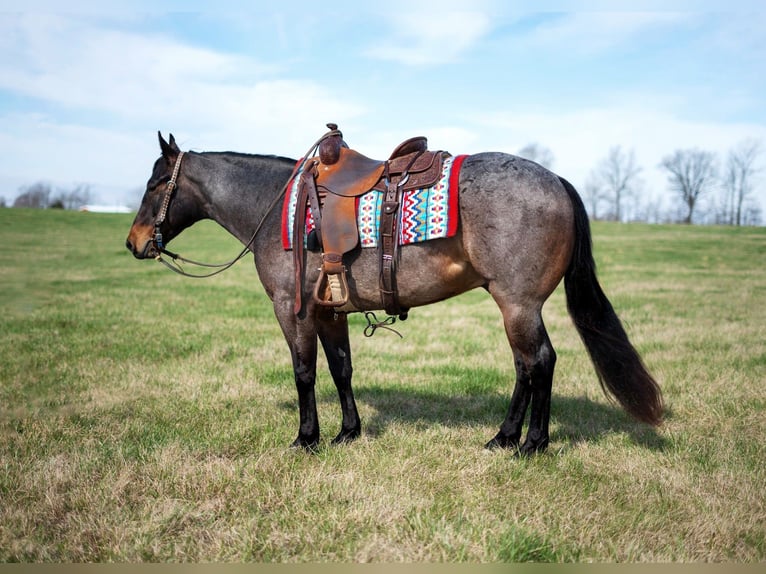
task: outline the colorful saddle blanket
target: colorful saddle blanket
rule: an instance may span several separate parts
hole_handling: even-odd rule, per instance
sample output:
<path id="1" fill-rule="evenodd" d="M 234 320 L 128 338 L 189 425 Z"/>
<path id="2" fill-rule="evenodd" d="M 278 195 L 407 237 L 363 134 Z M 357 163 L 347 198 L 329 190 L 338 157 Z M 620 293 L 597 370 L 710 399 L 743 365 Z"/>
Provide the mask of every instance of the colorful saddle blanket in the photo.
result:
<path id="1" fill-rule="evenodd" d="M 445 157 L 441 179 L 433 187 L 403 192 L 399 220 L 397 225 L 400 245 L 410 244 L 454 236 L 458 227 L 458 185 L 460 168 L 467 155 Z M 384 193 L 372 190 L 356 199 L 357 209 L 357 225 L 360 236 L 360 245 L 365 248 L 378 246 L 381 209 Z M 288 186 L 284 201 L 282 215 L 282 242 L 284 250 L 291 250 L 298 192 L 299 172 Z M 315 228 L 310 207 L 307 207 L 305 238 Z"/>

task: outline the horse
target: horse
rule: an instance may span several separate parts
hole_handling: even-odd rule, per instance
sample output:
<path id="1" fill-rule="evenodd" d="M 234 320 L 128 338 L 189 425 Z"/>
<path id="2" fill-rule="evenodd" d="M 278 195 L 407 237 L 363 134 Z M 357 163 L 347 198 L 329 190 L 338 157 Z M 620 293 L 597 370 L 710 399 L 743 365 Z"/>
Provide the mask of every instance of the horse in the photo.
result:
<path id="1" fill-rule="evenodd" d="M 604 393 L 638 421 L 657 427 L 663 420 L 663 401 L 660 387 L 645 366 L 597 279 L 589 219 L 580 196 L 570 182 L 532 161 L 500 152 L 484 152 L 466 156 L 459 173 L 459 224 L 455 236 L 401 246 L 397 254 L 397 281 L 402 308 L 412 308 L 435 303 L 479 287 L 487 291 L 499 308 L 514 361 L 515 383 L 506 415 L 496 435 L 484 447 L 508 449 L 521 456 L 544 451 L 549 444 L 551 397 L 556 355 L 543 322 L 542 306 L 563 278 L 568 311 L 590 357 Z M 344 313 L 321 305 L 311 297 L 311 287 L 318 278 L 321 254 L 305 251 L 305 283 L 296 286 L 292 255 L 281 246 L 281 203 L 287 181 L 295 175 L 296 160 L 279 156 L 222 152 L 181 152 L 172 134 L 167 142 L 158 132 L 161 155 L 156 161 L 125 245 L 137 259 L 160 258 L 166 244 L 188 227 L 202 219 L 212 219 L 244 244 L 243 253 L 252 252 L 257 273 L 269 299 L 290 351 L 299 405 L 298 434 L 291 447 L 313 450 L 319 445 L 320 431 L 315 394 L 318 341 L 322 346 L 340 402 L 342 427 L 331 444 L 347 443 L 360 437 L 362 429 L 352 385 L 352 364 L 347 313 L 381 310 L 378 250 L 357 247 L 342 258 L 348 269 L 349 302 Z M 304 304 L 297 314 L 294 305 L 296 288 L 301 291 Z M 527 410 L 530 414 L 524 441 L 522 435 Z"/>

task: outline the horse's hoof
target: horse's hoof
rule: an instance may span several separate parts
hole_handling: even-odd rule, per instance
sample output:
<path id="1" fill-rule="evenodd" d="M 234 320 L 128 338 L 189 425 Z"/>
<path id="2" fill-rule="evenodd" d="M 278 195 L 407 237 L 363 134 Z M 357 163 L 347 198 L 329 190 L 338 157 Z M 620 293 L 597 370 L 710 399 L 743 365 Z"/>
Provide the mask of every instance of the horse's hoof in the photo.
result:
<path id="1" fill-rule="evenodd" d="M 298 436 L 293 442 L 290 446 L 291 449 L 301 449 L 307 452 L 315 453 L 318 449 L 319 443 L 319 439 L 308 439 L 304 437 Z"/>
<path id="2" fill-rule="evenodd" d="M 354 441 L 358 439 L 361 435 L 361 431 L 358 429 L 353 429 L 351 430 L 342 430 L 332 441 L 331 445 L 339 445 L 349 443 Z"/>
<path id="3" fill-rule="evenodd" d="M 530 457 L 538 454 L 542 454 L 547 448 L 549 443 L 550 442 L 546 439 L 539 442 L 533 442 L 527 439 L 521 446 L 518 450 L 517 456 L 522 457 Z"/>
<path id="4" fill-rule="evenodd" d="M 493 439 L 486 443 L 484 448 L 488 450 L 504 449 L 509 450 L 518 450 L 519 446 L 519 439 L 512 437 L 506 437 L 498 433 Z"/>

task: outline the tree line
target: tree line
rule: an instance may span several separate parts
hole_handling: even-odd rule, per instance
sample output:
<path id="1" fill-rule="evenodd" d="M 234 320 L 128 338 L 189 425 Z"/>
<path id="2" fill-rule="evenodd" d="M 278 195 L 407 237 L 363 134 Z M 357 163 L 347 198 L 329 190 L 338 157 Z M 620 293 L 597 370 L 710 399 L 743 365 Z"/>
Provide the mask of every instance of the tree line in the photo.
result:
<path id="1" fill-rule="evenodd" d="M 658 166 L 666 175 L 671 207 L 665 209 L 658 198 L 644 194 L 643 168 L 638 165 L 633 150 L 625 150 L 619 145 L 611 147 L 607 155 L 589 173 L 582 191 L 583 199 L 591 217 L 596 220 L 701 223 L 733 225 L 760 225 L 762 221 L 762 209 L 755 197 L 757 186 L 762 183 L 760 175 L 764 168 L 758 163 L 763 150 L 760 140 L 746 139 L 731 148 L 723 159 L 713 152 L 697 148 L 679 149 L 662 158 Z M 533 143 L 519 150 L 518 154 L 551 169 L 554 155 L 544 146 Z"/>
<path id="2" fill-rule="evenodd" d="M 70 189 L 60 189 L 54 190 L 50 184 L 43 182 L 39 182 L 19 189 L 20 193 L 13 202 L 12 207 L 47 209 L 64 209 L 75 210 L 90 202 L 91 198 L 91 190 L 89 184 L 79 184 Z M 5 201 L 3 197 L 0 201 L 0 207 L 5 207 Z"/>
<path id="3" fill-rule="evenodd" d="M 646 194 L 642 177 L 643 168 L 637 164 L 634 151 L 624 149 L 619 145 L 611 147 L 608 153 L 590 172 L 581 192 L 590 216 L 593 220 L 698 223 L 707 223 L 739 226 L 746 225 L 759 225 L 763 223 L 763 211 L 755 197 L 756 186 L 764 184 L 760 178 L 763 167 L 759 162 L 763 151 L 761 141 L 747 138 L 731 148 L 723 159 L 715 153 L 697 148 L 679 149 L 663 158 L 658 166 L 665 172 L 671 205 L 668 209 L 659 198 Z M 22 188 L 12 207 L 78 209 L 92 199 L 89 184 L 79 184 L 70 189 L 53 189 L 50 184 L 40 182 Z M 552 169 L 554 161 L 553 153 L 543 145 L 532 143 L 519 150 L 517 154 Z M 0 197 L 0 207 L 5 207 L 5 200 Z"/>

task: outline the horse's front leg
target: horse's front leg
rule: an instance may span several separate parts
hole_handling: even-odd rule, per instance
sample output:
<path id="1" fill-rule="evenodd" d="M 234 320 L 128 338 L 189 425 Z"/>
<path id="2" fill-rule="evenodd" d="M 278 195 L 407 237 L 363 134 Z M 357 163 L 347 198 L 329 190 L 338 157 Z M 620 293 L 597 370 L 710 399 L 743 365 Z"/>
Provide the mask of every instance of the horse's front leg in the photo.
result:
<path id="1" fill-rule="evenodd" d="M 275 312 L 291 352 L 295 383 L 298 395 L 300 420 L 298 435 L 290 447 L 300 447 L 310 450 L 315 448 L 319 444 L 320 433 L 315 393 L 317 350 L 317 336 L 316 323 L 310 315 L 302 320 L 298 320 L 292 310 L 292 301 L 288 300 L 285 305 L 275 304 Z"/>
<path id="2" fill-rule="evenodd" d="M 345 313 L 338 314 L 327 310 L 323 310 L 319 313 L 317 325 L 318 334 L 328 361 L 329 369 L 338 392 L 342 413 L 342 424 L 340 432 L 333 441 L 333 445 L 353 441 L 361 435 L 361 424 L 352 389 L 352 366 L 347 317 Z"/>
<path id="3" fill-rule="evenodd" d="M 294 374 L 299 403 L 299 430 L 297 438 L 292 443 L 291 447 L 302 447 L 308 449 L 314 449 L 319 443 L 320 433 L 315 393 L 317 347 L 316 342 L 316 333 L 311 336 L 300 337 L 291 346 L 291 350 Z"/>
<path id="4" fill-rule="evenodd" d="M 320 434 L 315 392 L 316 362 L 311 360 L 304 352 L 298 351 L 293 354 L 293 364 L 296 386 L 299 402 L 299 430 L 298 435 L 290 447 L 302 447 L 310 450 L 315 448 L 319 442 Z M 314 354 L 317 349 L 314 345 Z"/>

